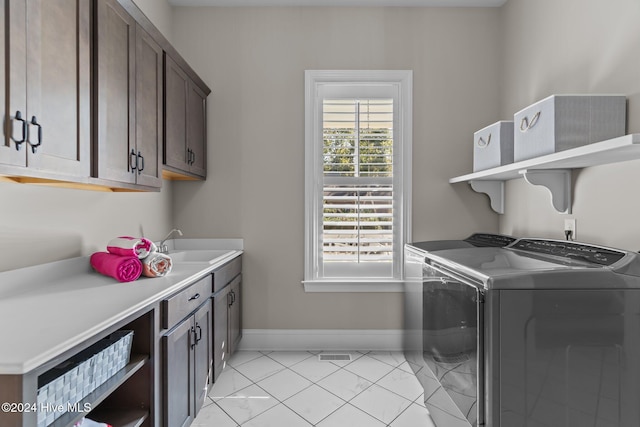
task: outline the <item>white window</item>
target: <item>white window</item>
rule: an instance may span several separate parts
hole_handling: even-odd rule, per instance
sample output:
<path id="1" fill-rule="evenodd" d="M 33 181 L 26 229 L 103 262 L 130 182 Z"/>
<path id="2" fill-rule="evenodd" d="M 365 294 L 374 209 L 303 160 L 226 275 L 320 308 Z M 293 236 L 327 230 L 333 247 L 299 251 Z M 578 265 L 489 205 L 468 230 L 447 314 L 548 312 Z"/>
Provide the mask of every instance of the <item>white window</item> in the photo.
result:
<path id="1" fill-rule="evenodd" d="M 411 156 L 411 107 L 412 71 L 318 71 L 312 70 L 305 73 L 305 275 L 304 282 L 306 291 L 337 290 L 395 290 L 402 279 L 403 246 L 410 234 Z M 358 284 L 351 287 L 344 284 Z"/>

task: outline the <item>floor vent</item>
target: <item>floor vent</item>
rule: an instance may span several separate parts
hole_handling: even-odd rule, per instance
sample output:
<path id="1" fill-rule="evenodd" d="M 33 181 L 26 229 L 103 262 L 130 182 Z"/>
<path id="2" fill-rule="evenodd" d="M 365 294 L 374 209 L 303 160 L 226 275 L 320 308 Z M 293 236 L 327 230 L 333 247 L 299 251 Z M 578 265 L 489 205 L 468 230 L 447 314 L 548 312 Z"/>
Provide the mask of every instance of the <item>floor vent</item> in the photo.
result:
<path id="1" fill-rule="evenodd" d="M 352 361 L 352 359 L 351 354 L 319 354 L 318 356 L 318 360 L 321 361 Z"/>

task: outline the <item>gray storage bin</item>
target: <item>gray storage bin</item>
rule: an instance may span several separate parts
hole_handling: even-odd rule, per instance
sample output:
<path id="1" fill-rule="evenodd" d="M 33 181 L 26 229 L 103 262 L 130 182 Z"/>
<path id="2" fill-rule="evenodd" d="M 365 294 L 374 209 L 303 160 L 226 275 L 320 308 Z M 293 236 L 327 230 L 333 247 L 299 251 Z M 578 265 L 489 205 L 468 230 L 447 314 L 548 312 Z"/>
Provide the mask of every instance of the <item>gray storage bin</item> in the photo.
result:
<path id="1" fill-rule="evenodd" d="M 552 95 L 514 114 L 515 133 L 514 138 L 514 161 L 524 160 L 569 149 L 588 144 L 602 141 L 624 135 L 626 126 L 626 97 L 622 95 Z"/>
<path id="2" fill-rule="evenodd" d="M 514 121 L 499 121 L 474 133 L 473 170 L 474 172 L 508 164 L 513 163 L 514 159 Z"/>

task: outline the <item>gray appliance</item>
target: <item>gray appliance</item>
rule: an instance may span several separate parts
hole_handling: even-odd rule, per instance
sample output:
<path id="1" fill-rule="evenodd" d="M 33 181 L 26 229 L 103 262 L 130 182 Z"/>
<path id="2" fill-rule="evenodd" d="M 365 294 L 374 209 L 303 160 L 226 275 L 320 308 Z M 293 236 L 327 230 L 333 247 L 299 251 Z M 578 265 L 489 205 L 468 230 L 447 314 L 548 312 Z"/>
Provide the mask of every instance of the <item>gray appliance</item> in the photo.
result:
<path id="1" fill-rule="evenodd" d="M 504 235 L 488 233 L 475 233 L 464 239 L 460 240 L 439 240 L 416 242 L 405 245 L 404 280 L 404 329 L 403 344 L 406 356 L 410 362 L 416 365 L 422 365 L 422 346 L 424 316 L 422 299 L 423 291 L 422 283 L 424 258 L 426 253 L 431 252 L 452 249 L 480 247 L 503 247 L 515 242 L 516 238 Z"/>
<path id="2" fill-rule="evenodd" d="M 459 248 L 421 253 L 422 278 L 412 277 L 408 282 L 421 283 L 423 319 L 421 360 L 416 363 L 417 348 L 408 346 L 407 357 L 425 390 L 425 403 L 437 427 L 463 427 L 484 425 L 494 427 L 568 427 L 599 426 L 636 427 L 640 424 L 640 259 L 636 253 L 572 242 L 537 239 L 521 239 L 504 248 L 492 247 Z M 407 263 L 418 262 L 420 250 L 412 249 L 417 258 L 407 259 Z"/>
<path id="3" fill-rule="evenodd" d="M 481 247 L 503 247 L 516 242 L 516 238 L 504 235 L 488 233 L 475 233 L 464 239 L 460 240 L 440 240 L 416 242 L 405 245 L 405 256 L 404 271 L 405 277 L 403 302 L 404 306 L 403 312 L 404 320 L 403 346 L 406 358 L 415 372 L 419 372 L 426 364 L 423 355 L 424 324 L 439 323 L 441 327 L 445 327 L 448 321 L 458 322 L 457 316 L 440 317 L 438 313 L 431 311 L 423 312 L 423 267 L 426 254 L 432 252 L 453 249 Z M 456 291 L 452 291 L 441 293 L 442 298 L 447 299 L 456 298 Z M 455 322 L 452 327 L 458 326 Z"/>

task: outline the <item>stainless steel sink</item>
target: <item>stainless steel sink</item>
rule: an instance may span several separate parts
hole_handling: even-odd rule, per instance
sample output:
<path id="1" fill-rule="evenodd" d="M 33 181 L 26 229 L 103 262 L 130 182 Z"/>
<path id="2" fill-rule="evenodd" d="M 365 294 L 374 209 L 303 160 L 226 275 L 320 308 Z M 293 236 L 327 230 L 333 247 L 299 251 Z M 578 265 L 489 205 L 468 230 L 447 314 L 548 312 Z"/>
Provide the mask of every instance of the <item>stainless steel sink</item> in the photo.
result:
<path id="1" fill-rule="evenodd" d="M 228 250 L 179 250 L 175 251 L 170 251 L 168 254 L 174 263 L 205 263 L 212 264 L 217 261 L 217 259 L 231 252 Z"/>

